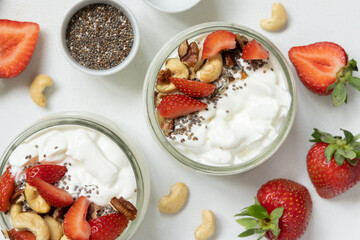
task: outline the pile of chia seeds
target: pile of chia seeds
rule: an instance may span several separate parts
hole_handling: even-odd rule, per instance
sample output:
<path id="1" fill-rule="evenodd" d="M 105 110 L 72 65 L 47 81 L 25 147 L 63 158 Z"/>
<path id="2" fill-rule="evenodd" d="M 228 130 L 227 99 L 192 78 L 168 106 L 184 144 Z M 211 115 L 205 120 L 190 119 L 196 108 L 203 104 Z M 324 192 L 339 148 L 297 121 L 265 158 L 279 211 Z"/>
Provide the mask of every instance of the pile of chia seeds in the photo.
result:
<path id="1" fill-rule="evenodd" d="M 118 65 L 129 55 L 132 47 L 134 38 L 133 29 L 129 20 L 125 14 L 119 9 L 107 4 L 91 4 L 76 12 L 69 22 L 66 32 L 66 43 L 71 56 L 84 67 L 96 70 L 102 70 L 109 69 Z"/>

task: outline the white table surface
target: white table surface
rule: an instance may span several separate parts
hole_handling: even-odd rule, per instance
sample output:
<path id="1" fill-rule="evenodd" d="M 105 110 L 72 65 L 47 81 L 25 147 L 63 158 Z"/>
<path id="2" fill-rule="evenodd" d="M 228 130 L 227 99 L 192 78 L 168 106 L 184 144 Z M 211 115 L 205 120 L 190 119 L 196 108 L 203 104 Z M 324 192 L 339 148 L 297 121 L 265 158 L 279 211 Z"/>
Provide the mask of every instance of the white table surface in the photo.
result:
<path id="1" fill-rule="evenodd" d="M 298 99 L 298 111 L 294 125 L 285 143 L 275 155 L 264 164 L 248 172 L 232 176 L 219 177 L 200 174 L 184 167 L 164 153 L 153 140 L 147 128 L 144 117 L 142 99 L 142 89 L 145 73 L 153 57 L 165 42 L 177 33 L 196 24 L 211 21 L 224 21 L 245 25 L 264 34 L 275 43 L 285 56 L 292 46 L 309 44 L 319 41 L 332 41 L 342 45 L 351 58 L 360 59 L 360 12 L 360 0 L 320 0 L 282 1 L 287 10 L 289 18 L 288 25 L 283 31 L 274 33 L 266 32 L 259 27 L 259 20 L 270 16 L 272 1 L 264 0 L 203 0 L 194 8 L 182 13 L 170 14 L 160 12 L 152 8 L 141 0 L 123 0 L 136 16 L 140 26 L 141 42 L 136 58 L 128 67 L 118 74 L 107 77 L 96 77 L 83 74 L 69 65 L 61 53 L 59 47 L 59 22 L 66 10 L 76 1 L 72 0 L 51 1 L 47 0 L 0 0 L 0 18 L 24 21 L 33 21 L 40 24 L 40 35 L 33 57 L 24 72 L 15 79 L 0 80 L 0 151 L 3 152 L 13 138 L 33 122 L 48 114 L 64 111 L 86 111 L 99 114 L 112 120 L 136 141 L 145 154 L 151 174 L 152 192 L 147 214 L 133 240 L 176 240 L 193 239 L 194 231 L 201 222 L 201 212 L 203 208 L 210 208 L 215 213 L 217 222 L 215 239 L 227 240 L 235 238 L 244 229 L 234 221 L 233 215 L 242 208 L 253 203 L 253 199 L 259 187 L 268 180 L 281 177 L 297 181 L 309 188 L 313 201 L 313 213 L 309 227 L 302 239 L 312 240 L 359 239 L 357 232 L 360 224 L 360 183 L 344 194 L 330 200 L 321 199 L 316 193 L 308 177 L 305 164 L 307 152 L 311 145 L 308 141 L 314 127 L 340 135 L 340 127 L 359 133 L 360 129 L 359 125 L 360 93 L 349 89 L 349 104 L 334 108 L 329 97 L 319 97 L 308 91 L 297 79 Z M 188 203 L 182 211 L 174 215 L 166 216 L 158 212 L 157 203 L 160 197 L 168 193 L 172 185 L 180 180 L 188 185 L 190 192 Z M 50 75 L 55 80 L 55 85 L 47 91 L 48 107 L 43 109 L 34 104 L 29 95 L 29 84 L 36 75 L 43 73 Z"/>

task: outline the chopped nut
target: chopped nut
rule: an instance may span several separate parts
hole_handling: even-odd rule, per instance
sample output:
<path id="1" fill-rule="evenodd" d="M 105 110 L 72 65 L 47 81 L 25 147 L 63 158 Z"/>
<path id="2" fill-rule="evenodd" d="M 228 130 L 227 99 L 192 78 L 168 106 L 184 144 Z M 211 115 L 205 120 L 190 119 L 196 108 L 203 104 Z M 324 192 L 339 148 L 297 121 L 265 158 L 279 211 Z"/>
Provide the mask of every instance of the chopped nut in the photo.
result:
<path id="1" fill-rule="evenodd" d="M 114 197 L 111 200 L 110 205 L 115 209 L 126 216 L 130 221 L 135 220 L 135 219 L 137 215 L 137 210 L 135 206 L 130 202 L 126 200 L 122 197 L 118 198 Z"/>
<path id="2" fill-rule="evenodd" d="M 222 55 L 224 55 L 225 64 L 228 68 L 232 68 L 235 64 L 235 62 L 233 54 L 229 52 L 226 52 Z"/>
<path id="3" fill-rule="evenodd" d="M 164 69 L 166 70 L 160 70 L 157 77 L 156 89 L 160 92 L 165 93 L 169 93 L 175 90 L 177 90 L 176 89 L 175 85 L 170 82 L 169 77 L 171 77 L 171 71 L 168 69 Z"/>
<path id="4" fill-rule="evenodd" d="M 25 201 L 25 197 L 23 193 L 24 193 L 24 189 L 20 190 L 17 188 L 11 198 L 10 201 L 12 204 L 19 203 Z"/>
<path id="5" fill-rule="evenodd" d="M 245 80 L 248 76 L 248 75 L 243 69 L 241 72 L 241 80 Z"/>
<path id="6" fill-rule="evenodd" d="M 241 53 L 244 47 L 248 42 L 248 40 L 244 35 L 236 34 L 236 40 L 238 44 L 238 46 L 241 51 Z"/>
<path id="7" fill-rule="evenodd" d="M 188 48 L 188 52 L 182 57 L 180 57 L 180 60 L 186 64 L 191 67 L 193 67 L 197 64 L 199 55 L 199 50 L 198 46 L 195 42 L 191 42 Z M 179 57 L 180 55 L 180 49 L 181 45 L 180 44 L 179 51 Z"/>
<path id="8" fill-rule="evenodd" d="M 98 213 L 102 210 L 103 207 L 100 206 L 94 203 L 91 203 L 88 209 L 87 216 L 86 215 L 86 220 L 89 221 L 98 217 Z"/>
<path id="9" fill-rule="evenodd" d="M 184 41 L 180 44 L 180 45 L 178 49 L 178 54 L 180 59 L 181 59 L 186 56 L 189 50 L 189 45 L 187 40 L 186 40 Z"/>
<path id="10" fill-rule="evenodd" d="M 65 215 L 67 212 L 69 208 L 70 207 L 67 207 L 63 208 L 56 208 L 53 213 L 52 216 L 55 220 L 62 222 L 64 220 L 65 216 Z"/>
<path id="11" fill-rule="evenodd" d="M 174 127 L 174 120 L 172 119 L 165 118 L 162 122 L 160 126 L 162 130 L 166 136 L 169 136 L 172 131 L 173 133 Z"/>

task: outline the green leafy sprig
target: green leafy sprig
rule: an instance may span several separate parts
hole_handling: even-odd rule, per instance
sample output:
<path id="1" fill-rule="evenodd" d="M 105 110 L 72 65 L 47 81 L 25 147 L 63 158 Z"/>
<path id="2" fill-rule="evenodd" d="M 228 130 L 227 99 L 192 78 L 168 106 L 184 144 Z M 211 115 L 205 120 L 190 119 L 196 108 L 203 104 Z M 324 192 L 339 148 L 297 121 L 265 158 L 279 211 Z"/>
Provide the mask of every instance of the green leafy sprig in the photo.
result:
<path id="1" fill-rule="evenodd" d="M 354 166 L 356 165 L 360 157 L 360 142 L 356 141 L 360 139 L 360 134 L 355 136 L 350 132 L 344 129 L 340 129 L 344 132 L 345 139 L 339 136 L 332 136 L 330 133 L 322 132 L 314 127 L 314 132 L 312 135 L 313 139 L 310 140 L 310 142 L 323 142 L 329 144 L 324 152 L 327 162 L 329 162 L 333 156 L 336 162 L 340 167 L 344 162 L 346 160 L 350 164 Z"/>
<path id="2" fill-rule="evenodd" d="M 279 220 L 283 214 L 284 208 L 280 207 L 273 210 L 269 216 L 268 211 L 262 206 L 261 206 L 258 201 L 255 197 L 255 204 L 243 209 L 240 213 L 235 215 L 235 217 L 241 217 L 235 221 L 246 228 L 245 231 L 238 235 L 238 237 L 246 237 L 255 234 L 260 234 L 258 240 L 262 239 L 265 235 L 267 231 L 271 231 L 277 239 L 280 233 Z"/>

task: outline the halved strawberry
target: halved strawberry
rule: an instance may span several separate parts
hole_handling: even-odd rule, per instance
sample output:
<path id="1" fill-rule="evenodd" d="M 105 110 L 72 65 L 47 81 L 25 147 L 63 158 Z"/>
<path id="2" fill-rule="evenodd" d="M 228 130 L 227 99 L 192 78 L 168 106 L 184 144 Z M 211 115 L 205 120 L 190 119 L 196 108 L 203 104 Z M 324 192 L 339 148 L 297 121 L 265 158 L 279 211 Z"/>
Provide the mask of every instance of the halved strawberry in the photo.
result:
<path id="1" fill-rule="evenodd" d="M 37 177 L 51 184 L 55 183 L 59 181 L 60 181 L 67 171 L 67 168 L 64 166 L 48 164 L 42 164 L 29 168 L 25 170 L 27 181 L 30 183 L 34 177 Z"/>
<path id="2" fill-rule="evenodd" d="M 332 99 L 335 106 L 337 106 L 347 101 L 346 82 L 348 82 L 353 87 L 360 91 L 360 79 L 352 76 L 352 71 L 357 71 L 356 61 L 352 60 L 348 63 L 347 55 L 344 49 L 340 46 L 334 43 L 328 42 L 318 42 L 311 45 L 294 47 L 289 50 L 289 59 L 293 64 L 302 83 L 311 91 L 319 95 L 327 95 L 332 93 Z"/>
<path id="3" fill-rule="evenodd" d="M 169 80 L 175 85 L 177 89 L 186 95 L 192 97 L 205 97 L 210 95 L 214 92 L 216 87 L 215 85 L 199 82 L 194 81 L 185 79 L 170 77 Z"/>
<path id="4" fill-rule="evenodd" d="M 242 57 L 245 60 L 263 60 L 269 58 L 269 54 L 260 43 L 253 39 L 245 45 L 243 50 Z"/>
<path id="5" fill-rule="evenodd" d="M 39 26 L 37 23 L 27 22 L 22 22 L 0 19 L 0 78 L 11 78 L 15 77 L 21 73 L 25 69 L 31 58 L 37 42 L 39 30 Z"/>
<path id="6" fill-rule="evenodd" d="M 10 229 L 12 230 L 8 231 L 9 238 L 12 240 L 36 240 L 36 237 L 32 232 L 28 231 L 17 231 L 14 229 Z"/>
<path id="7" fill-rule="evenodd" d="M 87 198 L 83 196 L 82 196 L 77 199 L 77 200 L 70 208 L 66 214 L 64 219 L 63 226 L 64 233 L 69 239 L 78 240 L 88 240 L 90 236 L 91 232 L 90 224 L 86 221 L 86 217 L 89 205 L 91 204 L 91 201 Z"/>
<path id="8" fill-rule="evenodd" d="M 60 208 L 62 207 L 66 207 L 72 204 L 74 201 L 70 194 L 66 191 L 55 186 L 42 180 L 38 177 L 34 177 L 31 182 L 29 182 L 30 185 L 36 187 L 39 193 L 51 206 Z"/>
<path id="9" fill-rule="evenodd" d="M 15 190 L 15 178 L 11 172 L 11 167 L 8 167 L 6 171 L 4 172 L 0 178 L 0 210 L 1 212 L 5 212 L 7 211 L 10 204 L 10 199 L 12 196 Z"/>
<path id="10" fill-rule="evenodd" d="M 208 105 L 200 101 L 184 95 L 176 94 L 174 95 L 168 95 L 163 98 L 158 107 L 158 110 L 161 116 L 167 118 L 171 118 L 169 119 L 175 118 L 197 111 L 205 109 Z"/>
<path id="11" fill-rule="evenodd" d="M 91 231 L 90 240 L 113 240 L 117 239 L 126 228 L 129 222 L 129 220 L 121 213 L 115 213 L 103 216 L 94 219 L 90 221 L 89 222 L 91 229 Z"/>
<path id="12" fill-rule="evenodd" d="M 236 46 L 236 42 L 235 37 L 237 36 L 233 33 L 225 30 L 218 30 L 208 35 L 204 41 L 202 55 L 202 59 L 206 59 L 216 55 L 218 53 L 222 50 L 229 49 L 234 49 Z"/>

